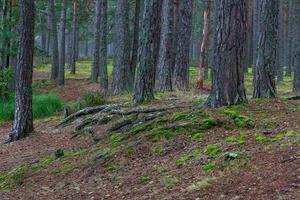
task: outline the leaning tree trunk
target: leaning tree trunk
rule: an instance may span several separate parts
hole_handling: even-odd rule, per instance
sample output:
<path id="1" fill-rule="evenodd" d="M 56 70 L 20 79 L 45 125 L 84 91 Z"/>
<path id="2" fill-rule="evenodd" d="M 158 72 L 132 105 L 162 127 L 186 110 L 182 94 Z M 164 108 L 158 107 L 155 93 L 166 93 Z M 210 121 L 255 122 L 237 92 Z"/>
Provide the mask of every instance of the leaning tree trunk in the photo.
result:
<path id="1" fill-rule="evenodd" d="M 65 79 L 65 39 L 66 21 L 67 4 L 67 0 L 63 0 L 62 5 L 61 15 L 61 19 L 60 26 L 61 24 L 60 36 L 61 40 L 60 47 L 59 67 L 58 79 L 59 85 L 64 85 Z"/>
<path id="2" fill-rule="evenodd" d="M 158 65 L 157 67 L 158 71 L 157 75 L 158 81 L 157 91 L 163 92 L 166 91 L 171 91 L 172 89 L 172 68 L 173 60 L 172 62 L 173 54 L 173 46 L 172 48 L 173 43 L 173 39 L 174 35 L 173 31 L 174 17 L 174 4 L 173 0 L 163 0 L 162 13 L 162 26 L 161 31 L 160 52 L 158 61 Z"/>
<path id="3" fill-rule="evenodd" d="M 19 3 L 20 8 L 19 43 L 17 64 L 16 75 L 16 104 L 15 114 L 12 131 L 9 137 L 9 141 L 15 141 L 23 138 L 33 131 L 32 99 L 32 85 L 33 63 L 34 41 L 34 31 L 35 13 L 34 0 L 20 0 Z"/>
<path id="4" fill-rule="evenodd" d="M 100 0 L 101 2 L 101 12 L 100 10 L 101 16 L 101 20 L 100 18 L 101 23 L 100 28 L 101 26 L 100 35 L 100 56 L 99 61 L 100 85 L 100 91 L 105 92 L 109 91 L 108 90 L 108 81 L 107 62 L 107 44 L 108 32 L 107 21 L 108 13 L 107 15 L 108 5 L 108 1 L 106 0 Z"/>
<path id="5" fill-rule="evenodd" d="M 253 98 L 259 98 L 263 97 L 267 98 L 271 98 L 276 96 L 276 90 L 275 79 L 276 69 L 277 39 L 278 17 L 278 0 L 259 0 L 260 17 L 260 21 L 259 36 L 257 58 L 255 69 L 254 78 L 254 85 Z"/>
<path id="6" fill-rule="evenodd" d="M 129 84 L 131 83 L 130 78 L 130 50 L 129 45 L 130 47 L 129 38 L 129 0 L 118 0 L 116 14 L 116 18 L 114 30 L 115 31 L 114 36 L 114 60 L 113 75 L 112 90 L 112 94 L 117 94 L 131 90 L 132 86 Z"/>
<path id="7" fill-rule="evenodd" d="M 94 42 L 94 56 L 92 68 L 91 75 L 91 80 L 94 84 L 96 82 L 99 74 L 99 68 L 100 44 L 100 34 L 101 26 L 100 28 L 101 20 L 101 1 L 97 1 L 96 8 L 96 20 L 95 25 Z"/>
<path id="8" fill-rule="evenodd" d="M 69 63 L 70 67 L 69 66 L 71 75 L 72 74 L 75 74 L 76 70 L 76 60 L 77 38 L 77 2 L 78 4 L 77 0 L 74 0 L 73 3 L 73 18 L 72 22 L 71 45 L 70 59 Z"/>
<path id="9" fill-rule="evenodd" d="M 154 98 L 154 93 L 156 65 L 156 55 L 155 51 L 158 51 L 156 47 L 157 47 L 157 42 L 155 38 L 159 32 L 159 26 L 156 24 L 159 23 L 160 13 L 157 11 L 161 10 L 161 0 L 148 0 L 144 2 L 143 15 L 143 20 L 141 30 L 140 40 L 139 61 L 137 67 L 135 82 L 135 86 L 134 103 L 141 103 L 150 100 Z"/>
<path id="10" fill-rule="evenodd" d="M 55 80 L 58 78 L 59 62 L 58 42 L 57 33 L 56 20 L 55 13 L 54 0 L 48 0 L 49 12 L 50 29 L 51 37 L 52 63 L 51 74 L 50 78 L 52 79 L 50 80 Z"/>
<path id="11" fill-rule="evenodd" d="M 173 89 L 178 90 L 185 90 L 185 91 L 189 89 L 189 62 L 190 48 L 192 28 L 192 18 L 193 14 L 192 13 L 194 0 L 188 0 L 184 1 L 179 1 L 179 8 L 178 15 L 179 13 L 178 19 L 177 46 L 173 79 Z"/>
<path id="12" fill-rule="evenodd" d="M 294 73 L 294 84 L 293 82 L 294 92 L 298 95 L 300 95 L 300 1 L 295 1 L 294 4 L 294 19 L 295 23 L 294 30 L 295 32 L 294 45 L 295 61 L 294 59 L 295 64 Z"/>
<path id="13" fill-rule="evenodd" d="M 216 3 L 216 19 L 219 19 L 216 23 L 216 31 L 214 37 L 214 60 L 212 68 L 212 90 L 208 101 L 208 105 L 214 108 L 217 107 L 225 106 L 242 103 L 246 101 L 246 94 L 244 84 L 244 75 L 243 68 L 247 39 L 247 13 L 246 0 L 218 0 Z"/>
<path id="14" fill-rule="evenodd" d="M 141 11 L 142 1 L 144 0 L 136 0 L 135 11 L 134 25 L 134 29 L 132 45 L 131 57 L 130 66 L 130 74 L 131 82 L 132 86 L 134 84 L 134 80 L 136 68 L 138 55 L 139 39 L 140 20 L 141 15 Z"/>
<path id="15" fill-rule="evenodd" d="M 207 67 L 208 60 L 208 56 L 209 36 L 209 24 L 211 1 L 209 0 L 203 0 L 204 9 L 203 18 L 204 23 L 203 26 L 203 30 L 201 47 L 200 52 L 200 61 L 198 78 L 197 83 L 197 88 L 200 92 L 204 90 L 204 82 L 205 70 L 208 66 Z"/>

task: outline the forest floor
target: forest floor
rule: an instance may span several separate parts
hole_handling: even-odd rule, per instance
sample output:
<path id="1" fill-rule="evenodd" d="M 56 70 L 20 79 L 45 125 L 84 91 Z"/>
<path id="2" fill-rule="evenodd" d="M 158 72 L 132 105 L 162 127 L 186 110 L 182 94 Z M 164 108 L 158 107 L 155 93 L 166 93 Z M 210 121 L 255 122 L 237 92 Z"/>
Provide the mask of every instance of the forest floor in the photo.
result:
<path id="1" fill-rule="evenodd" d="M 163 115 L 145 124 L 139 125 L 133 129 L 125 132 L 107 131 L 117 120 L 113 120 L 105 125 L 95 125 L 92 130 L 74 137 L 75 127 L 87 117 L 78 118 L 61 129 L 55 127 L 63 117 L 61 113 L 45 119 L 35 120 L 35 131 L 29 137 L 17 142 L 0 146 L 0 199 L 39 199 L 77 199 L 173 199 L 224 199 L 236 200 L 253 199 L 258 200 L 274 199 L 291 200 L 300 198 L 300 100 L 286 100 L 287 96 L 292 95 L 291 90 L 287 88 L 290 83 L 288 78 L 279 88 L 280 98 L 271 100 L 249 100 L 248 104 L 216 109 L 201 109 L 199 106 L 206 96 L 179 93 L 157 94 L 157 99 L 149 103 L 142 105 L 143 108 L 178 107 L 170 110 L 166 110 Z M 66 102 L 75 101 L 83 91 L 97 91 L 97 84 L 92 84 L 86 79 L 67 79 L 66 88 L 59 88 L 45 80 L 48 76 L 46 72 L 37 71 L 35 75 L 35 85 L 40 91 L 56 93 Z M 6 138 L 11 128 L 11 122 L 1 123 L 0 136 L 0 142 Z M 130 94 L 125 96 L 110 98 L 110 103 L 129 100 Z"/>

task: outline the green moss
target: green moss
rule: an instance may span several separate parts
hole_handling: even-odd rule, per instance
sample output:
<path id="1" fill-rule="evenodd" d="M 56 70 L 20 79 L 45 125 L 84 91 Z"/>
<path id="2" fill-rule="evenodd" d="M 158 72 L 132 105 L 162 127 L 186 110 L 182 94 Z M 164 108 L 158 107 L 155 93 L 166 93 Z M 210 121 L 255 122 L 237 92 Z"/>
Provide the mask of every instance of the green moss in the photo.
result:
<path id="1" fill-rule="evenodd" d="M 255 120 L 247 116 L 241 115 L 240 116 L 237 112 L 230 110 L 223 110 L 224 114 L 225 114 L 234 120 L 234 122 L 237 127 L 244 128 L 253 128 L 255 125 Z"/>
<path id="2" fill-rule="evenodd" d="M 147 124 L 143 124 L 134 128 L 130 131 L 131 135 L 135 135 L 141 132 L 148 131 L 154 128 L 154 125 L 151 123 L 145 123 Z"/>
<path id="3" fill-rule="evenodd" d="M 210 118 L 206 119 L 204 119 L 202 123 L 198 129 L 199 130 L 203 131 L 208 130 L 216 126 L 217 124 L 217 123 L 214 119 Z"/>
<path id="4" fill-rule="evenodd" d="M 113 134 L 112 134 L 109 139 L 111 143 L 117 143 L 121 141 L 121 137 L 119 135 Z"/>
<path id="5" fill-rule="evenodd" d="M 289 130 L 284 134 L 288 137 L 295 137 L 297 134 L 298 133 L 292 130 Z"/>
<path id="6" fill-rule="evenodd" d="M 256 133 L 255 136 L 255 140 L 258 142 L 262 143 L 275 142 L 281 141 L 283 139 L 283 135 L 282 134 L 278 134 L 275 136 L 270 137 L 266 137 L 258 133 Z"/>
<path id="7" fill-rule="evenodd" d="M 208 145 L 207 144 L 206 151 L 209 156 L 214 158 L 219 156 L 221 152 L 220 148 L 216 145 L 212 144 Z"/>
<path id="8" fill-rule="evenodd" d="M 216 164 L 214 163 L 208 162 L 210 163 L 208 163 L 201 168 L 205 171 L 209 171 L 215 168 L 216 166 Z"/>
<path id="9" fill-rule="evenodd" d="M 164 148 L 160 147 L 158 147 L 154 149 L 154 153 L 159 156 L 163 156 L 165 153 L 165 152 Z"/>
<path id="10" fill-rule="evenodd" d="M 245 143 L 246 138 L 245 135 L 241 135 L 241 136 L 237 138 L 232 136 L 230 136 L 225 139 L 227 141 L 225 142 L 232 143 L 238 143 L 240 145 L 244 145 Z"/>
<path id="11" fill-rule="evenodd" d="M 142 176 L 140 179 L 141 184 L 145 184 L 149 182 L 150 181 L 150 177 L 148 176 Z"/>
<path id="12" fill-rule="evenodd" d="M 191 153 L 184 156 L 183 156 L 176 161 L 176 165 L 179 166 L 183 166 L 186 162 L 190 160 L 199 158 L 200 154 L 201 156 L 201 151 L 202 150 L 198 149 L 196 150 Z"/>
<path id="13" fill-rule="evenodd" d="M 187 119 L 189 115 L 187 112 L 176 112 L 175 114 L 174 112 L 173 119 L 175 121 L 179 121 L 185 119 Z"/>
<path id="14" fill-rule="evenodd" d="M 232 110 L 223 110 L 223 113 L 232 118 L 235 118 L 239 116 L 237 112 Z"/>
<path id="15" fill-rule="evenodd" d="M 204 133 L 202 132 L 197 132 L 192 134 L 192 139 L 195 140 L 199 140 L 203 138 L 204 137 Z"/>
<path id="16" fill-rule="evenodd" d="M 296 106 L 294 107 L 288 108 L 289 111 L 295 112 L 299 112 L 300 110 L 300 106 Z"/>

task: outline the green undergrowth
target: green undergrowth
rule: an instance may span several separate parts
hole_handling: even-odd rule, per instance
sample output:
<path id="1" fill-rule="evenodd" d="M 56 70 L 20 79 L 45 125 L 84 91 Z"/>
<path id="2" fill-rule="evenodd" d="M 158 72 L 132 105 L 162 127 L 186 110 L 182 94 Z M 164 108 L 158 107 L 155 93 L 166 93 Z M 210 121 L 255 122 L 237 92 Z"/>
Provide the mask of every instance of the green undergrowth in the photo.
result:
<path id="1" fill-rule="evenodd" d="M 53 94 L 34 94 L 33 97 L 32 110 L 34 119 L 37 119 L 47 117 L 53 115 L 57 112 L 61 111 L 63 108 L 64 103 L 63 102 L 59 97 Z M 6 121 L 13 120 L 14 116 L 15 109 L 15 98 L 12 96 L 9 100 L 4 102 L 0 100 L 0 121 Z"/>
<path id="2" fill-rule="evenodd" d="M 253 118 L 243 115 L 238 114 L 237 112 L 232 110 L 226 109 L 222 111 L 224 112 L 223 113 L 233 119 L 236 126 L 240 128 L 251 128 L 255 127 L 255 120 Z"/>
<path id="3" fill-rule="evenodd" d="M 176 161 L 176 165 L 179 166 L 183 166 L 187 161 L 192 160 L 198 159 L 201 154 L 201 150 L 199 149 L 196 150 L 188 154 L 181 157 Z"/>

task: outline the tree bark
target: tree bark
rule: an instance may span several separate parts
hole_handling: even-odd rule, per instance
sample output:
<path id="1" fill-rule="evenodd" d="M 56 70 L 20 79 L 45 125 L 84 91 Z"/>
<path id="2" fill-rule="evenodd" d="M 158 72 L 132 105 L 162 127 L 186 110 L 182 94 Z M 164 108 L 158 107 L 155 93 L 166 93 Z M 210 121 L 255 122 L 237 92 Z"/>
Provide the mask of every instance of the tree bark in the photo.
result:
<path id="1" fill-rule="evenodd" d="M 182 90 L 187 91 L 189 88 L 189 63 L 190 47 L 192 28 L 192 14 L 194 0 L 188 0 L 184 1 L 179 1 L 179 9 L 178 14 L 179 14 L 178 18 L 177 47 L 175 62 L 174 72 L 173 76 L 173 89 L 178 90 Z"/>
<path id="2" fill-rule="evenodd" d="M 258 44 L 257 59 L 255 68 L 254 79 L 254 87 L 253 98 L 259 98 L 263 97 L 267 98 L 271 98 L 276 96 L 276 88 L 275 81 L 276 67 L 277 45 L 277 40 L 278 18 L 278 0 L 259 0 L 260 23 L 259 38 Z"/>
<path id="3" fill-rule="evenodd" d="M 94 84 L 96 82 L 99 74 L 99 67 L 100 47 L 100 34 L 101 26 L 100 28 L 101 22 L 101 1 L 97 1 L 96 6 L 96 20 L 95 24 L 94 41 L 94 56 L 92 68 L 91 76 L 91 80 Z"/>
<path id="4" fill-rule="evenodd" d="M 51 39 L 52 61 L 51 74 L 50 78 L 51 80 L 55 80 L 58 78 L 59 62 L 58 42 L 57 33 L 56 20 L 55 13 L 54 0 L 48 0 L 49 11 L 50 29 Z"/>
<path id="5" fill-rule="evenodd" d="M 100 75 L 100 91 L 106 93 L 108 90 L 108 81 L 107 62 L 107 50 L 108 26 L 107 28 L 108 19 L 107 21 L 108 15 L 108 1 L 106 0 L 101 0 L 101 20 L 100 41 L 100 56 L 99 61 L 100 67 L 99 71 Z"/>
<path id="6" fill-rule="evenodd" d="M 294 27 L 294 0 L 289 0 L 288 5 L 288 64 L 286 74 L 286 76 L 291 76 L 291 74 L 293 67 L 294 53 L 293 49 L 294 45 L 293 47 Z"/>
<path id="7" fill-rule="evenodd" d="M 114 63 L 113 72 L 112 93 L 114 95 L 130 91 L 132 87 L 130 79 L 130 57 L 129 44 L 130 46 L 129 39 L 129 0 L 118 0 L 116 14 L 115 18 L 116 18 L 114 30 L 115 31 L 114 36 Z"/>
<path id="8" fill-rule="evenodd" d="M 34 41 L 34 31 L 35 13 L 34 0 L 19 0 L 20 12 L 19 37 L 18 59 L 17 63 L 16 76 L 16 104 L 15 114 L 12 131 L 9 136 L 9 141 L 15 141 L 23 138 L 33 131 L 32 99 L 32 85 L 33 63 Z"/>
<path id="9" fill-rule="evenodd" d="M 63 0 L 62 3 L 61 17 L 60 26 L 61 26 L 60 33 L 61 42 L 60 45 L 60 51 L 59 64 L 59 68 L 58 79 L 59 85 L 64 85 L 65 79 L 65 40 L 66 24 L 66 20 L 67 4 L 67 0 Z"/>
<path id="10" fill-rule="evenodd" d="M 173 54 L 173 41 L 174 35 L 173 31 L 174 17 L 174 1 L 172 0 L 163 0 L 162 13 L 162 27 L 161 32 L 160 51 L 157 69 L 158 69 L 158 75 L 157 73 L 158 81 L 157 91 L 163 92 L 172 90 L 172 68 L 173 60 L 172 62 Z"/>
<path id="11" fill-rule="evenodd" d="M 77 0 L 74 0 L 73 3 L 73 14 L 72 25 L 71 42 L 70 63 L 69 61 L 70 68 L 70 72 L 71 74 L 75 74 L 76 72 L 76 58 L 77 40 L 77 10 L 78 4 Z"/>
<path id="12" fill-rule="evenodd" d="M 214 37 L 214 60 L 212 70 L 212 88 L 210 96 L 207 102 L 209 106 L 214 108 L 224 106 L 242 103 L 247 101 L 244 83 L 244 73 L 243 68 L 247 39 L 247 6 L 246 0 L 218 0 L 216 3 L 216 14 L 215 18 L 218 19 L 216 23 L 216 29 Z"/>
<path id="13" fill-rule="evenodd" d="M 161 10 L 161 0 L 148 0 L 144 2 L 143 15 L 143 21 L 141 29 L 140 41 L 139 60 L 137 67 L 136 77 L 135 82 L 135 86 L 134 103 L 141 103 L 150 100 L 154 98 L 154 94 L 156 67 L 156 55 L 155 51 L 157 51 L 157 43 L 156 38 L 159 33 L 159 26 L 156 24 L 159 23 L 160 13 L 157 11 Z"/>
<path id="14" fill-rule="evenodd" d="M 279 7 L 278 26 L 278 42 L 277 46 L 278 50 L 278 54 L 277 58 L 278 62 L 276 73 L 277 77 L 277 82 L 282 82 L 283 80 L 283 72 L 285 61 L 285 50 L 284 48 L 285 36 L 284 32 L 285 28 L 284 11 L 285 12 L 284 6 L 285 0 L 279 0 Z"/>
<path id="15" fill-rule="evenodd" d="M 140 21 L 141 13 L 142 0 L 136 0 L 135 7 L 135 12 L 134 25 L 134 29 L 132 47 L 131 57 L 130 66 L 130 74 L 131 82 L 132 86 L 134 84 L 134 80 L 136 68 L 138 56 L 139 38 Z"/>
<path id="16" fill-rule="evenodd" d="M 294 29 L 295 33 L 294 44 L 294 51 L 295 55 L 294 62 L 295 60 L 294 77 L 294 83 L 293 81 L 294 93 L 295 91 L 296 95 L 300 95 L 300 1 L 295 1 L 294 4 Z"/>
<path id="17" fill-rule="evenodd" d="M 203 0 L 204 9 L 203 18 L 204 23 L 203 26 L 203 30 L 201 46 L 200 53 L 200 58 L 199 71 L 197 83 L 197 88 L 201 93 L 204 89 L 204 82 L 205 70 L 208 66 L 207 67 L 208 60 L 208 56 L 209 36 L 209 21 L 211 9 L 210 11 L 211 4 L 210 6 L 211 2 L 210 0 Z"/>

